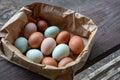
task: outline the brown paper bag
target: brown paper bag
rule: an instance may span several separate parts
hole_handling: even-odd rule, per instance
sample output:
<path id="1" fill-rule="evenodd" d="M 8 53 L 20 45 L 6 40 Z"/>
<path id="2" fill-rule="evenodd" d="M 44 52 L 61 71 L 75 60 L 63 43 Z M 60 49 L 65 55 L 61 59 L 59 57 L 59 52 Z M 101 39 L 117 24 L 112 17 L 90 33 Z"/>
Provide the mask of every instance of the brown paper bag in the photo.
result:
<path id="1" fill-rule="evenodd" d="M 7 60 L 11 62 L 27 69 L 34 72 L 42 75 L 53 80 L 66 80 L 67 77 L 67 80 L 72 80 L 75 72 L 82 67 L 85 63 L 90 53 L 91 48 L 94 40 L 94 36 L 95 36 L 97 30 L 97 26 L 94 24 L 92 20 L 85 16 L 72 10 L 54 6 L 52 5 L 41 3 L 32 3 L 34 4 L 27 5 L 20 9 L 5 25 L 1 28 L 0 33 L 0 55 L 6 59 Z M 27 59 L 13 44 L 16 38 L 20 36 L 21 35 L 25 25 L 29 20 L 33 19 L 34 22 L 36 22 L 36 20 L 40 18 L 41 17 L 47 21 L 50 25 L 54 25 L 59 26 L 60 29 L 63 30 L 67 30 L 73 34 L 77 35 L 82 36 L 85 46 L 84 50 L 82 51 L 80 55 L 78 55 L 74 61 L 70 63 L 63 67 L 58 67 L 46 66 L 39 64 L 33 62 Z"/>

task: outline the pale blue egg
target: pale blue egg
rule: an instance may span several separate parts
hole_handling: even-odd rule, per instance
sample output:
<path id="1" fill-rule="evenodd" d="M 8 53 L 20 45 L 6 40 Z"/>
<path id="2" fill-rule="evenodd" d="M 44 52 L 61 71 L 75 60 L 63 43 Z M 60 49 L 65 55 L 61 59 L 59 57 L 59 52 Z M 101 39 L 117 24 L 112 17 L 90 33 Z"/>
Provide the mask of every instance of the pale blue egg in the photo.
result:
<path id="1" fill-rule="evenodd" d="M 23 53 L 27 51 L 28 47 L 28 43 L 27 39 L 23 37 L 20 37 L 16 39 L 15 42 L 15 46 Z"/>
<path id="2" fill-rule="evenodd" d="M 51 26 L 49 27 L 45 30 L 44 35 L 46 37 L 50 37 L 55 38 L 60 31 L 60 29 L 56 26 Z"/>
<path id="3" fill-rule="evenodd" d="M 53 49 L 52 57 L 57 60 L 59 61 L 63 58 L 69 56 L 70 52 L 70 50 L 68 46 L 69 45 L 63 44 L 58 44 L 60 45 L 56 46 L 54 50 Z"/>
<path id="4" fill-rule="evenodd" d="M 43 58 L 43 55 L 40 50 L 36 49 L 31 49 L 27 51 L 26 55 L 29 59 L 33 61 L 33 62 L 40 63 Z"/>

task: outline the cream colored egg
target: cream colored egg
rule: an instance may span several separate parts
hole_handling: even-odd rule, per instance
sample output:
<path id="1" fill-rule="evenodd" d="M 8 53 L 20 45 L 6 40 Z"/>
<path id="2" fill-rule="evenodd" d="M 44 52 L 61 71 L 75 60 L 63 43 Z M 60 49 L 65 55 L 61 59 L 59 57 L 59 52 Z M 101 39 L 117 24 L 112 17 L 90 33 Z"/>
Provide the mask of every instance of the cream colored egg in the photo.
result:
<path id="1" fill-rule="evenodd" d="M 47 37 L 49 38 L 44 39 L 41 45 L 41 52 L 45 55 L 50 55 L 55 47 L 56 47 L 56 42 L 53 38 Z"/>

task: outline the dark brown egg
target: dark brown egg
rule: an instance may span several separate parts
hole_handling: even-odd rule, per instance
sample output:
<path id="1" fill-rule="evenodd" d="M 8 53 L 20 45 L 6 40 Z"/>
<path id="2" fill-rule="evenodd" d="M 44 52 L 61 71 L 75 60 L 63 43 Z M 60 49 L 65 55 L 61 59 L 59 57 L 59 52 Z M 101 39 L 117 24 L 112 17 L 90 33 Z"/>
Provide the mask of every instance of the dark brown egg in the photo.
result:
<path id="1" fill-rule="evenodd" d="M 39 30 L 42 32 L 46 31 L 45 30 L 48 26 L 47 22 L 44 20 L 39 20 L 37 25 Z"/>

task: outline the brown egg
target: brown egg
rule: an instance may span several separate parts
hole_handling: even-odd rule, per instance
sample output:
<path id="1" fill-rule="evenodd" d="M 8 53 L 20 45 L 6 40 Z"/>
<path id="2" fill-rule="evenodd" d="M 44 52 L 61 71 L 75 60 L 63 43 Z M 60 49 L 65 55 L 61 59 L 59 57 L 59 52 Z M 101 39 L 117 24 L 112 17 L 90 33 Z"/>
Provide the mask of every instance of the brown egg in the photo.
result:
<path id="1" fill-rule="evenodd" d="M 45 30 L 48 26 L 47 22 L 44 20 L 39 20 L 37 26 L 38 24 L 38 29 L 42 32 L 46 31 Z"/>
<path id="2" fill-rule="evenodd" d="M 35 32 L 31 34 L 28 40 L 28 42 L 31 48 L 39 48 L 44 38 L 43 34 L 40 32 Z"/>
<path id="3" fill-rule="evenodd" d="M 69 44 L 69 46 L 71 50 L 74 54 L 80 54 L 81 52 L 84 48 L 84 44 L 82 38 L 79 36 L 74 36 L 70 39 Z"/>
<path id="4" fill-rule="evenodd" d="M 58 67 L 62 67 L 73 61 L 73 59 L 69 57 L 66 57 L 61 60 L 60 61 L 58 64 Z"/>
<path id="5" fill-rule="evenodd" d="M 27 39 L 32 33 L 37 31 L 37 27 L 35 23 L 29 22 L 31 23 L 28 23 L 25 27 L 24 31 L 24 35 Z"/>
<path id="6" fill-rule="evenodd" d="M 57 68 L 57 61 L 54 59 L 50 57 L 45 57 L 44 59 L 43 57 L 42 63 L 43 65 L 47 65 L 56 66 Z"/>
<path id="7" fill-rule="evenodd" d="M 66 43 L 68 43 L 70 38 L 70 33 L 67 31 L 61 31 L 58 35 L 56 39 L 57 44 Z"/>
<path id="8" fill-rule="evenodd" d="M 41 48 L 41 52 L 45 55 L 50 55 L 55 47 L 56 47 L 56 42 L 53 38 L 49 37 L 47 38 L 46 38 L 42 41 Z"/>

